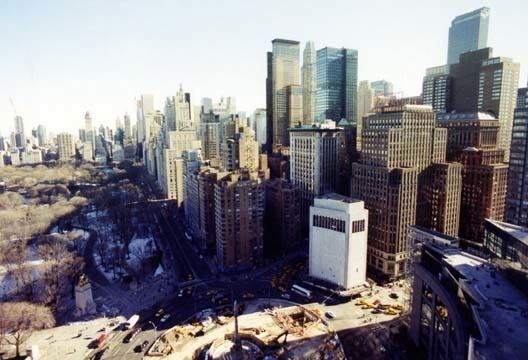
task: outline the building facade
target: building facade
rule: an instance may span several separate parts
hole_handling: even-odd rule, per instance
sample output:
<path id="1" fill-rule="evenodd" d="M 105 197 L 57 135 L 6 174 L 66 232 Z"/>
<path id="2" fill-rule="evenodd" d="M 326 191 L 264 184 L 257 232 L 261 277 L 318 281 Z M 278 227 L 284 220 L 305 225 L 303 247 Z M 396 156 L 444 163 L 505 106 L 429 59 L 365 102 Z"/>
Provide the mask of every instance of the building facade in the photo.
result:
<path id="1" fill-rule="evenodd" d="M 310 126 L 305 125 L 300 127 L 290 129 L 290 177 L 292 184 L 300 190 L 301 194 L 301 220 L 303 229 L 307 229 L 308 223 L 309 208 L 313 203 L 313 199 L 318 196 L 328 193 L 335 192 L 337 183 L 341 138 L 339 133 L 341 129 L 335 126 L 335 122 L 329 121 L 328 122 Z"/>
<path id="2" fill-rule="evenodd" d="M 488 259 L 481 258 L 451 247 L 439 244 L 424 244 L 413 266 L 413 276 L 412 309 L 409 334 L 417 347 L 415 355 L 419 358 L 430 360 L 499 359 L 518 358 L 520 354 L 525 352 L 527 346 L 525 338 L 521 335 L 528 331 L 528 320 L 522 315 L 520 310 L 527 302 L 526 293 L 520 289 L 527 286 L 526 279 L 512 280 L 509 270 L 489 263 Z M 518 332 L 519 336 L 513 334 Z"/>
<path id="3" fill-rule="evenodd" d="M 356 125 L 357 120 L 357 81 L 358 51 L 353 49 L 337 48 L 326 47 L 317 51 L 315 109 L 315 120 L 318 122 L 323 122 L 328 119 L 338 122 L 344 118 Z"/>
<path id="4" fill-rule="evenodd" d="M 361 141 L 362 121 L 365 116 L 370 113 L 373 108 L 374 92 L 368 80 L 364 80 L 359 83 L 358 93 L 357 108 L 357 126 L 356 147 L 359 152 L 361 149 Z"/>
<path id="5" fill-rule="evenodd" d="M 303 99 L 303 124 L 310 124 L 314 122 L 315 118 L 315 101 L 316 79 L 316 52 L 314 42 L 310 41 L 306 43 L 303 53 L 302 79 Z"/>
<path id="6" fill-rule="evenodd" d="M 265 182 L 266 201 L 265 206 L 265 251 L 267 255 L 272 256 L 283 255 L 296 248 L 301 244 L 301 218 L 299 210 L 301 203 L 301 199 L 300 190 L 294 186 L 288 180 L 281 178 L 276 178 Z"/>
<path id="7" fill-rule="evenodd" d="M 288 128 L 295 126 L 298 122 L 302 122 L 302 92 L 299 60 L 300 54 L 299 42 L 290 40 L 278 39 L 274 39 L 272 42 L 273 51 L 268 54 L 268 77 L 267 106 L 272 108 L 271 117 L 271 131 L 270 138 L 272 142 L 272 146 L 289 146 L 289 141 Z"/>
<path id="8" fill-rule="evenodd" d="M 506 221 L 518 225 L 528 227 L 528 94 L 523 97 L 521 92 L 521 97 L 517 102 L 518 106 L 515 111 L 513 123 L 512 136 L 510 154 L 508 184 L 508 191 L 506 209 Z"/>
<path id="9" fill-rule="evenodd" d="M 432 164 L 445 162 L 447 130 L 437 128 L 435 122 L 435 113 L 430 106 L 418 105 L 405 105 L 377 108 L 378 113 L 364 117 L 362 136 L 362 150 L 359 163 L 354 163 L 352 169 L 351 196 L 364 201 L 369 214 L 369 239 L 368 264 L 375 271 L 386 277 L 398 277 L 405 274 L 408 251 L 407 235 L 408 227 L 416 223 L 417 213 L 420 209 L 416 205 L 425 203 L 423 193 L 424 180 L 427 176 L 427 170 Z M 448 204 L 449 208 L 457 204 Z"/>
<path id="10" fill-rule="evenodd" d="M 426 69 L 426 76 L 423 79 L 423 84 L 422 93 L 424 105 L 431 105 L 436 112 L 446 113 L 451 111 L 451 96 L 452 78 L 449 74 L 449 65 L 444 65 Z"/>
<path id="11" fill-rule="evenodd" d="M 363 285 L 366 281 L 368 212 L 364 207 L 364 203 L 338 194 L 328 194 L 314 199 L 314 205 L 310 207 L 309 268 L 310 276 L 327 281 L 344 289 L 349 289 Z"/>
<path id="12" fill-rule="evenodd" d="M 392 96 L 394 93 L 394 87 L 392 83 L 386 80 L 377 80 L 379 81 L 374 81 L 370 83 L 371 87 L 372 88 L 374 92 L 374 96 Z"/>
<path id="13" fill-rule="evenodd" d="M 75 150 L 72 135 L 67 133 L 61 133 L 57 135 L 58 155 L 58 159 L 61 161 L 71 161 L 75 154 Z"/>
<path id="14" fill-rule="evenodd" d="M 490 10 L 489 8 L 484 7 L 458 16 L 452 21 L 449 31 L 448 51 L 447 64 L 453 64 L 459 62 L 459 56 L 463 53 L 488 47 L 487 45 Z"/>
<path id="15" fill-rule="evenodd" d="M 216 230 L 216 253 L 217 263 L 221 271 L 235 271 L 249 268 L 261 262 L 264 254 L 264 213 L 265 199 L 264 186 L 255 173 L 240 172 L 227 175 L 217 181 L 215 185 L 214 195 Z"/>
<path id="16" fill-rule="evenodd" d="M 448 160 L 456 161 L 462 163 L 462 187 L 460 221 L 459 236 L 464 239 L 481 243 L 484 229 L 484 219 L 489 218 L 502 221 L 504 217 L 508 174 L 508 164 L 504 163 L 504 150 L 499 149 L 499 121 L 488 113 L 451 113 L 449 114 L 439 114 L 437 118 L 437 125 L 448 130 Z"/>

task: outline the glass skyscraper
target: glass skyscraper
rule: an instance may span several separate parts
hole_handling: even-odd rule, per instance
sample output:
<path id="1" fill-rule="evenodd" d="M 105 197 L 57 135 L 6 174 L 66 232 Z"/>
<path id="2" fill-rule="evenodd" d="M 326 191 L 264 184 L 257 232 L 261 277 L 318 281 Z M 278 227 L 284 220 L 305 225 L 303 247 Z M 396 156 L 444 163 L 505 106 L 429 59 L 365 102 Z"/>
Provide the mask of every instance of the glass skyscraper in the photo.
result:
<path id="1" fill-rule="evenodd" d="M 458 63 L 460 54 L 470 51 L 481 49 L 487 47 L 488 30 L 489 24 L 490 8 L 484 7 L 468 13 L 457 16 L 452 22 L 449 31 L 448 58 L 448 64 Z"/>
<path id="2" fill-rule="evenodd" d="M 315 117 L 316 122 L 322 122 L 329 119 L 339 122 L 343 117 L 355 125 L 357 122 L 357 85 L 358 51 L 353 49 L 326 47 L 317 51 L 316 76 Z"/>

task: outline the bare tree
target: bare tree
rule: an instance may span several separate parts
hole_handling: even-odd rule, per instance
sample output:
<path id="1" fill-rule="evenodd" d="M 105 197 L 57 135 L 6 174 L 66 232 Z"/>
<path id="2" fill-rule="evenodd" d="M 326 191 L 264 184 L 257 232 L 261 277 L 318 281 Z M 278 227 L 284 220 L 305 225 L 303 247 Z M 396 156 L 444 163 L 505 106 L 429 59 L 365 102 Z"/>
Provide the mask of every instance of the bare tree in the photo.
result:
<path id="1" fill-rule="evenodd" d="M 15 346 L 16 354 L 16 358 L 20 357 L 20 346 L 24 344 L 34 331 L 55 326 L 55 319 L 50 309 L 44 306 L 34 304 L 27 302 L 6 302 L 0 304 L 0 332 L 5 334 L 5 339 L 8 344 Z"/>

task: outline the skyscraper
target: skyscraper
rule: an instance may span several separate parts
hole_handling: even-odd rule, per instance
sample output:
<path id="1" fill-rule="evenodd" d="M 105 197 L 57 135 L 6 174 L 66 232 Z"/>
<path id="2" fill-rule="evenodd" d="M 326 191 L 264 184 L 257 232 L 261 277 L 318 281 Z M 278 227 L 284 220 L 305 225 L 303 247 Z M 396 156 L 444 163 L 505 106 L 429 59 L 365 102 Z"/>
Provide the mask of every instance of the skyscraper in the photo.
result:
<path id="1" fill-rule="evenodd" d="M 449 74 L 449 65 L 444 65 L 426 69 L 426 74 L 423 80 L 423 84 L 422 93 L 424 105 L 431 105 L 436 112 L 445 113 L 450 111 L 451 105 L 451 96 L 452 78 Z"/>
<path id="2" fill-rule="evenodd" d="M 332 120 L 327 123 L 319 123 L 316 125 L 306 125 L 290 129 L 290 178 L 293 185 L 301 190 L 301 221 L 304 231 L 306 231 L 308 224 L 309 207 L 313 204 L 313 199 L 317 196 L 336 191 L 339 163 L 340 147 L 341 143 L 340 128 L 336 127 Z"/>
<path id="3" fill-rule="evenodd" d="M 267 102 L 267 105 L 273 110 L 270 114 L 271 135 L 268 139 L 271 143 L 273 147 L 279 146 L 289 146 L 289 141 L 288 128 L 295 126 L 297 123 L 302 121 L 302 94 L 299 59 L 300 56 L 299 41 L 279 39 L 272 40 L 272 52 L 268 54 Z"/>
<path id="4" fill-rule="evenodd" d="M 37 135 L 39 146 L 44 146 L 48 142 L 47 138 L 47 134 L 46 127 L 43 125 L 38 125 L 37 130 Z"/>
<path id="5" fill-rule="evenodd" d="M 261 149 L 267 142 L 266 115 L 266 109 L 256 109 L 253 114 L 253 122 L 254 128 L 256 135 L 256 139 Z"/>
<path id="6" fill-rule="evenodd" d="M 398 107 L 390 106 L 377 109 L 377 113 L 364 117 L 362 136 L 362 149 L 360 162 L 352 164 L 351 196 L 365 202 L 365 208 L 369 210 L 368 263 L 371 268 L 389 277 L 398 277 L 405 273 L 408 250 L 407 236 L 408 226 L 415 224 L 418 209 L 423 210 L 417 205 L 425 202 L 422 191 L 425 172 L 432 164 L 445 162 L 445 151 L 447 131 L 435 127 L 435 113 L 431 107 L 422 105 L 405 105 Z"/>
<path id="7" fill-rule="evenodd" d="M 508 165 L 504 163 L 504 150 L 499 148 L 499 121 L 490 113 L 477 112 L 479 113 L 460 113 L 438 114 L 437 119 L 437 126 L 447 129 L 448 134 L 447 151 L 448 160 L 456 161 L 462 164 L 462 186 L 459 237 L 481 243 L 484 231 L 484 220 L 488 218 L 502 221 L 504 216 L 508 173 Z"/>
<path id="8" fill-rule="evenodd" d="M 58 151 L 58 157 L 60 161 L 71 161 L 75 150 L 73 140 L 71 134 L 65 133 L 61 133 L 57 135 Z"/>
<path id="9" fill-rule="evenodd" d="M 374 81 L 370 84 L 372 88 L 374 91 L 374 96 L 392 96 L 394 93 L 393 85 L 391 82 L 384 80 L 377 80 L 379 81 Z"/>
<path id="10" fill-rule="evenodd" d="M 11 145 L 21 148 L 25 147 L 26 143 L 24 125 L 23 119 L 22 117 L 17 115 L 14 119 L 15 133 L 15 142 Z"/>
<path id="11" fill-rule="evenodd" d="M 450 76 L 452 76 L 451 105 L 448 111 L 467 112 L 474 112 L 481 111 L 493 113 L 498 120 L 500 125 L 499 140 L 499 147 L 505 151 L 505 161 L 508 161 L 512 130 L 513 115 L 516 104 L 517 87 L 520 67 L 519 63 L 514 63 L 511 58 L 499 57 L 493 57 L 491 47 L 461 54 L 459 62 L 450 66 Z"/>
<path id="12" fill-rule="evenodd" d="M 356 144 L 356 150 L 361 150 L 361 141 L 362 121 L 363 117 L 370 113 L 373 108 L 374 90 L 372 89 L 369 81 L 365 80 L 360 82 L 358 90 L 357 111 Z"/>
<path id="13" fill-rule="evenodd" d="M 130 117 L 127 112 L 124 116 L 124 135 L 126 139 L 131 139 L 132 137 L 132 133 Z"/>
<path id="14" fill-rule="evenodd" d="M 355 125 L 357 113 L 357 85 L 358 53 L 355 49 L 335 48 L 326 47 L 317 51 L 317 57 L 315 109 L 315 121 L 322 122 L 328 119 L 338 122 L 344 118 L 351 122 Z"/>
<path id="15" fill-rule="evenodd" d="M 459 62 L 459 56 L 463 53 L 480 49 L 487 47 L 488 31 L 489 24 L 490 8 L 484 7 L 458 16 L 452 21 L 449 31 L 448 53 L 447 62 L 449 64 L 453 64 Z"/>
<path id="16" fill-rule="evenodd" d="M 222 271 L 248 268 L 257 264 L 262 260 L 264 249 L 264 209 L 265 199 L 264 186 L 255 173 L 240 172 L 230 174 L 218 180 L 215 185 L 214 195 L 216 230 L 216 251 L 217 263 Z"/>
<path id="17" fill-rule="evenodd" d="M 306 43 L 303 53 L 302 79 L 303 97 L 303 124 L 310 124 L 314 122 L 315 99 L 316 79 L 316 54 L 314 42 L 310 41 Z"/>
<path id="18" fill-rule="evenodd" d="M 528 94 L 521 92 L 517 100 L 518 106 L 515 111 L 513 125 L 509 168 L 508 185 L 508 190 L 506 208 L 506 221 L 521 226 L 528 227 Z"/>

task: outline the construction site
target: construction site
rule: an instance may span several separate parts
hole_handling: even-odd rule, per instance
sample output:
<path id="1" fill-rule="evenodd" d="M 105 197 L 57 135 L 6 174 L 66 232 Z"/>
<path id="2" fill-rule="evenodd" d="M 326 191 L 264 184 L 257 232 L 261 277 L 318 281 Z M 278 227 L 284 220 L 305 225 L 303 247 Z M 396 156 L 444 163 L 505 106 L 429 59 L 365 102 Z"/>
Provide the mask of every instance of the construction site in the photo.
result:
<path id="1" fill-rule="evenodd" d="M 340 360 L 346 358 L 337 334 L 329 328 L 328 324 L 317 309 L 311 309 L 301 306 L 294 306 L 279 299 L 266 306 L 257 300 L 249 303 L 245 309 L 235 306 L 216 310 L 208 309 L 199 313 L 185 325 L 176 326 L 168 330 L 155 342 L 146 355 L 146 359 L 160 358 L 167 359 L 212 360 L 235 359 L 311 359 L 316 360 L 321 359 Z"/>

